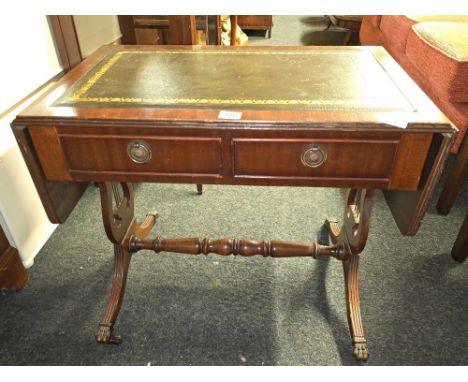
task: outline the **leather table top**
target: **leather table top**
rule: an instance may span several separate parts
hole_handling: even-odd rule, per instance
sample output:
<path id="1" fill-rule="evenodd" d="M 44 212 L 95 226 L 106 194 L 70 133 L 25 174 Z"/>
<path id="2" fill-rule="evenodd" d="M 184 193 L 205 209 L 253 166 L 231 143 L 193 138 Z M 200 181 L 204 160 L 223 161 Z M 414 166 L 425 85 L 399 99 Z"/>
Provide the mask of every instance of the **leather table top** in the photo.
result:
<path id="1" fill-rule="evenodd" d="M 299 111 L 319 110 L 384 111 L 412 112 L 413 107 L 370 51 L 325 49 L 319 50 L 304 49 L 300 50 L 186 50 L 174 48 L 169 50 L 145 49 L 112 51 L 88 73 L 70 88 L 55 102 L 54 106 L 111 107 L 186 107 L 195 108 L 276 109 Z"/>

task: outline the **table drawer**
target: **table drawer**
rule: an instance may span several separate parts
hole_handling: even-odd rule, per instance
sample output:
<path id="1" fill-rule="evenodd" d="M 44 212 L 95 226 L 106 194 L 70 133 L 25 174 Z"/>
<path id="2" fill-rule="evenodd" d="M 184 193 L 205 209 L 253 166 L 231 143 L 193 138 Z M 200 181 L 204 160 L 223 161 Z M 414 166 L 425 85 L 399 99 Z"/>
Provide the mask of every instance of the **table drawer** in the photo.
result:
<path id="1" fill-rule="evenodd" d="M 352 178 L 389 179 L 398 147 L 399 140 L 353 140 L 349 139 L 337 140 L 328 140 L 318 139 L 314 140 L 300 139 L 233 139 L 234 166 L 232 171 L 235 177 L 301 178 Z"/>
<path id="2" fill-rule="evenodd" d="M 137 173 L 145 172 L 149 173 L 172 174 L 219 174 L 222 168 L 221 145 L 221 139 L 217 138 L 183 137 L 152 137 L 130 136 L 86 136 L 60 135 L 60 140 L 70 171 L 128 172 Z"/>
<path id="3" fill-rule="evenodd" d="M 97 180 L 120 179 L 126 176 L 138 179 L 139 174 L 143 177 L 150 179 L 164 177 L 168 179 L 174 177 L 190 179 L 197 176 L 208 177 L 219 177 L 223 169 L 221 146 L 222 139 L 217 137 L 167 136 L 126 135 L 62 133 L 55 128 L 42 128 L 38 127 L 30 130 L 34 145 L 41 160 L 44 173 L 49 180 Z"/>

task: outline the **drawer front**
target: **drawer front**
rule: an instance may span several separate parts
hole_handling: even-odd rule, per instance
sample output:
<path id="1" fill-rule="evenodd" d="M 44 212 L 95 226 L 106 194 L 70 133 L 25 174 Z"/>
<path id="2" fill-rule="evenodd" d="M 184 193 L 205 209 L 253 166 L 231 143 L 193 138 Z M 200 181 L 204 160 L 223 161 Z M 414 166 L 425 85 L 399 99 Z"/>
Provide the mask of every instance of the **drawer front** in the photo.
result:
<path id="1" fill-rule="evenodd" d="M 58 135 L 70 173 L 96 172 L 145 173 L 169 175 L 219 175 L 222 168 L 221 138 L 179 137 L 152 137 L 130 136 L 95 136 L 73 135 Z"/>
<path id="2" fill-rule="evenodd" d="M 301 179 L 305 178 L 356 179 L 389 179 L 398 145 L 398 141 L 374 140 L 376 141 L 339 140 L 274 139 L 267 140 L 247 139 L 234 139 L 232 143 L 234 159 L 233 175 L 240 178 L 245 177 L 292 178 Z"/>
<path id="3" fill-rule="evenodd" d="M 83 128 L 77 134 L 68 127 L 49 127 L 36 126 L 27 128 L 47 180 L 75 181 L 179 182 L 186 183 L 335 187 L 368 188 L 414 190 L 418 187 L 432 137 L 431 133 L 406 133 L 402 134 L 338 132 L 334 133 L 312 132 L 310 137 L 303 133 L 275 131 L 226 130 L 210 131 L 213 135 L 197 135 L 190 131 L 169 129 L 135 129 L 135 134 L 128 129 L 121 134 L 100 132 L 97 128 Z"/>

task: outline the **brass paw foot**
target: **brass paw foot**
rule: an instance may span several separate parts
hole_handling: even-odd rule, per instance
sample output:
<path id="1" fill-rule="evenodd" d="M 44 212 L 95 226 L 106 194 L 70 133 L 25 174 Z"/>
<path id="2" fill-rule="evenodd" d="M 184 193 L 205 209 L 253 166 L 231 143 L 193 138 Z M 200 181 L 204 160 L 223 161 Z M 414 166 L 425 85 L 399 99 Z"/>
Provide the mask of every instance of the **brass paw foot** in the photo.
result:
<path id="1" fill-rule="evenodd" d="M 153 210 L 149 212 L 148 211 L 147 216 L 151 216 L 152 217 L 156 220 L 159 216 L 159 213 L 155 210 Z"/>
<path id="2" fill-rule="evenodd" d="M 99 329 L 95 335 L 96 340 L 98 343 L 113 344 L 120 344 L 122 340 L 121 336 L 116 336 L 112 334 L 113 330 L 113 328 L 109 326 L 105 325 L 100 325 Z"/>
<path id="3" fill-rule="evenodd" d="M 366 342 L 357 342 L 353 344 L 353 354 L 355 358 L 359 361 L 367 362 L 369 355 L 367 346 Z"/>

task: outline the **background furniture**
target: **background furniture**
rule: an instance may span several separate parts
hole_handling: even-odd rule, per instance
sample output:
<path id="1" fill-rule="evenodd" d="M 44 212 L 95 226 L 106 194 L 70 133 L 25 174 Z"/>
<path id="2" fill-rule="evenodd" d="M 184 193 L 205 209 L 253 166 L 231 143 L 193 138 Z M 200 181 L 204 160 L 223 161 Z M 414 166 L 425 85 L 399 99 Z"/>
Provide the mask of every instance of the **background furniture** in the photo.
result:
<path id="1" fill-rule="evenodd" d="M 1 226 L 0 227 L 0 290 L 18 290 L 23 288 L 26 284 L 28 280 L 28 275 L 22 263 L 17 250 L 10 245 Z"/>
<path id="2" fill-rule="evenodd" d="M 118 17 L 120 27 L 122 35 L 122 44 L 135 45 L 222 45 L 222 40 L 221 36 L 223 23 L 222 16 L 216 15 L 185 15 L 181 16 L 167 15 L 124 15 Z M 237 41 L 231 36 L 236 36 L 237 16 L 225 16 L 233 27 L 230 30 L 230 41 Z"/>
<path id="3" fill-rule="evenodd" d="M 197 33 L 195 16 L 178 16 L 156 15 L 126 15 L 124 16 L 118 16 L 119 24 L 122 35 L 121 44 L 158 45 L 162 45 L 170 43 L 180 45 L 193 45 L 197 43 L 197 37 L 200 37 Z M 201 30 L 206 31 L 205 25 Z M 207 16 L 202 16 L 205 21 Z"/>
<path id="4" fill-rule="evenodd" d="M 360 34 L 361 44 L 366 45 L 383 45 L 458 129 L 459 132 L 451 148 L 451 153 L 458 153 L 456 160 L 437 205 L 438 211 L 443 214 L 448 214 L 453 203 L 466 178 L 468 170 L 468 139 L 465 138 L 468 125 L 468 16 L 367 16 L 363 18 Z"/>
<path id="5" fill-rule="evenodd" d="M 454 203 L 468 176 L 468 138 L 465 137 L 456 158 L 456 160 L 450 172 L 440 196 L 437 205 L 438 212 L 445 215 L 449 213 Z"/>
<path id="6" fill-rule="evenodd" d="M 354 34 L 358 34 L 361 26 L 363 16 L 357 15 L 329 15 L 330 22 L 337 27 L 347 29 L 347 33 L 346 33 L 343 41 L 343 45 L 347 45 L 350 43 L 351 39 Z"/>
<path id="7" fill-rule="evenodd" d="M 267 38 L 271 38 L 272 28 L 273 24 L 272 15 L 238 15 L 237 20 L 239 27 L 245 30 L 265 30 Z"/>
<path id="8" fill-rule="evenodd" d="M 461 262 L 465 261 L 468 256 L 468 213 L 467 213 L 461 228 L 455 241 L 454 245 L 452 249 L 451 254 L 454 260 Z"/>

